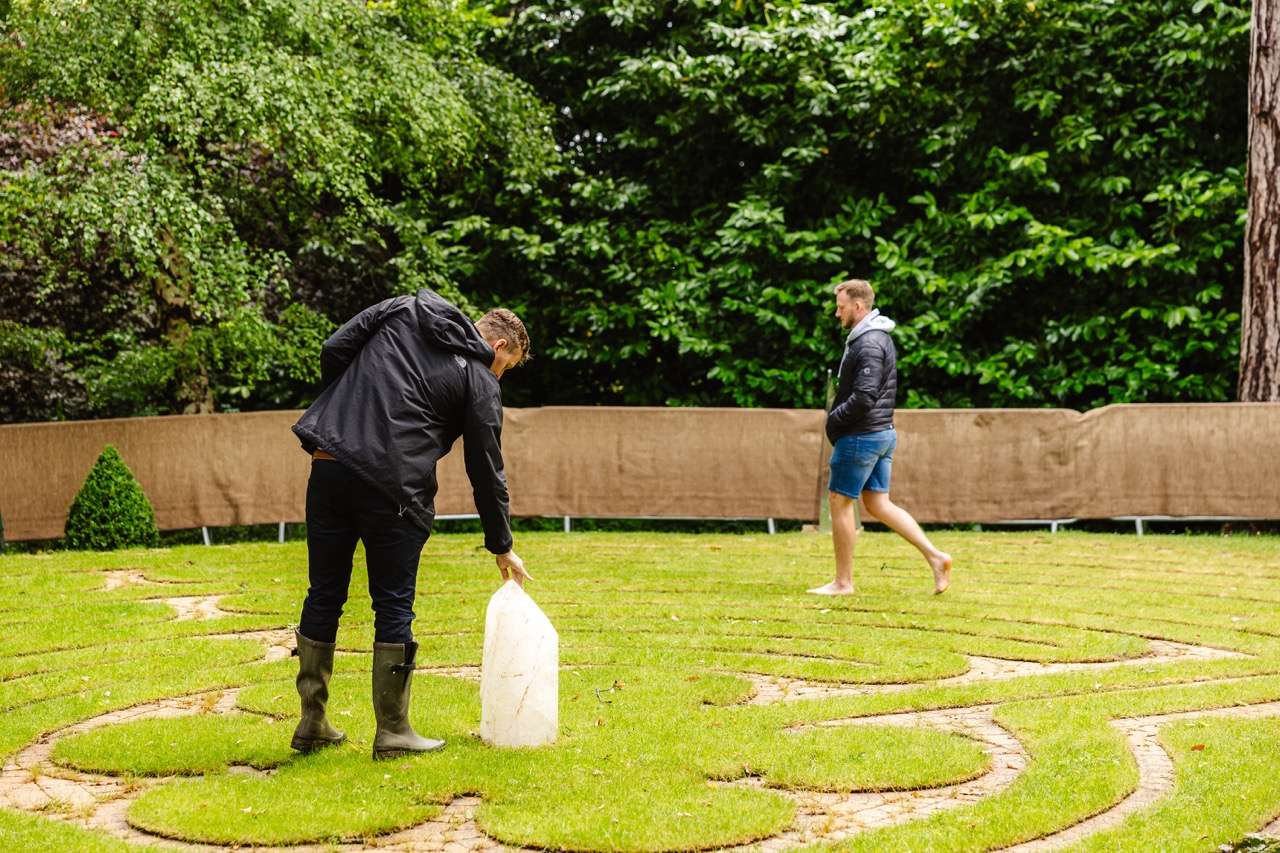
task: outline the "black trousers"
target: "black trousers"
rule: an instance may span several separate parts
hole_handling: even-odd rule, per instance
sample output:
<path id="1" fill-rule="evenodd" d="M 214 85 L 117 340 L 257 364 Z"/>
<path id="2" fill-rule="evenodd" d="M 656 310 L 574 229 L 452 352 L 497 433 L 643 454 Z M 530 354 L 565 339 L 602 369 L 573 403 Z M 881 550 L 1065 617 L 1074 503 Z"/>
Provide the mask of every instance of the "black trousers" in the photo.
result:
<path id="1" fill-rule="evenodd" d="M 375 616 L 375 642 L 404 643 L 412 641 L 413 610 L 420 553 L 430 534 L 401 514 L 399 506 L 338 462 L 329 460 L 313 461 L 306 498 L 306 511 L 310 586 L 302 609 L 299 630 L 303 635 L 318 642 L 335 642 L 339 620 L 347 600 L 354 552 L 358 540 L 365 544 L 369 591 Z"/>

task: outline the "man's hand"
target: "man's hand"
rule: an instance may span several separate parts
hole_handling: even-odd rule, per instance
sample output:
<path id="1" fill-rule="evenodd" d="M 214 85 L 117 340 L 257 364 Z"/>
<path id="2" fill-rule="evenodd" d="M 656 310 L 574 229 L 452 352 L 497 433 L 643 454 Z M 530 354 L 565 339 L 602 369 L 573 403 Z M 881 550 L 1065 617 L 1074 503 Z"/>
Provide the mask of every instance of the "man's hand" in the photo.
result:
<path id="1" fill-rule="evenodd" d="M 523 587 L 526 580 L 532 580 L 532 576 L 527 573 L 522 560 L 513 550 L 496 557 L 497 566 L 504 581 L 514 579 L 519 586 Z"/>

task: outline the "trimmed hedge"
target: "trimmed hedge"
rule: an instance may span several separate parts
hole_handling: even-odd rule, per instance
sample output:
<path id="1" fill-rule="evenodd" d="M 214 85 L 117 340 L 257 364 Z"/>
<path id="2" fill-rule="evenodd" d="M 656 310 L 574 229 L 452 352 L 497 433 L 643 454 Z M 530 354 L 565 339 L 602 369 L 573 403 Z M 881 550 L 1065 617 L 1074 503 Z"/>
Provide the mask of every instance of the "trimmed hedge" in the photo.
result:
<path id="1" fill-rule="evenodd" d="M 159 536 L 153 508 L 138 482 L 115 448 L 108 444 L 91 470 L 71 506 L 65 526 L 66 543 L 69 548 L 80 550 L 111 550 L 133 546 L 156 546 Z"/>

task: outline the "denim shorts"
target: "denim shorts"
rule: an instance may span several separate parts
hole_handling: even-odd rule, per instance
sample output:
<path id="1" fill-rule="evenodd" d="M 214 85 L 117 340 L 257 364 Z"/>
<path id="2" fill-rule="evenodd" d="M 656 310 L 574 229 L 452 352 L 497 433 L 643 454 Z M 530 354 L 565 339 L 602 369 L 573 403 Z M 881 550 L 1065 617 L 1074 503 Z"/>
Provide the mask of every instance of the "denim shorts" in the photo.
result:
<path id="1" fill-rule="evenodd" d="M 834 446 L 830 462 L 829 491 L 857 499 L 863 490 L 885 493 L 889 493 L 893 452 L 896 446 L 896 432 L 892 427 L 886 430 L 845 436 L 838 439 Z"/>

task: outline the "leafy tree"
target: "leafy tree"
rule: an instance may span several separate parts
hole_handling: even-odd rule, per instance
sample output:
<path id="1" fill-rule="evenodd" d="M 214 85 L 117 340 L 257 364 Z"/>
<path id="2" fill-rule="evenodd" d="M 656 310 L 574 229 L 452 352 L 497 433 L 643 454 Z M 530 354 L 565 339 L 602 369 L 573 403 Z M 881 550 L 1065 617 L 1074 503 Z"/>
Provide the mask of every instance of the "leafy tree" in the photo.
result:
<path id="1" fill-rule="evenodd" d="M 127 547 L 157 545 L 159 536 L 152 506 L 138 482 L 113 446 L 108 445 L 96 461 L 71 506 L 65 525 L 66 544 L 71 548 L 79 550 L 111 550 Z"/>
<path id="2" fill-rule="evenodd" d="M 511 23 L 496 33 L 487 54 L 535 84 L 543 99 L 558 105 L 556 135 L 568 159 L 564 177 L 541 197 L 512 186 L 493 210 L 525 210 L 521 227 L 488 222 L 481 211 L 451 224 L 470 235 L 470 251 L 453 257 L 455 274 L 468 289 L 499 281 L 504 299 L 531 295 L 536 325 L 552 338 L 533 395 L 546 401 L 820 406 L 823 370 L 834 361 L 840 338 L 829 315 L 831 284 L 854 273 L 877 282 L 881 307 L 901 322 L 903 385 L 909 405 L 1090 406 L 1124 401 L 1229 399 L 1237 347 L 1247 13 L 1244 0 L 1018 3 L 893 0 L 833 4 L 638 0 L 591 3 L 547 0 L 505 8 Z"/>
<path id="3" fill-rule="evenodd" d="M 1274 0 L 1253 0 L 1249 86 L 1248 184 L 1249 206 L 1246 231 L 1241 359 L 1238 392 L 1242 401 L 1280 401 L 1280 218 L 1280 181 L 1277 177 L 1277 152 L 1280 148 L 1280 100 L 1275 91 L 1280 75 L 1280 57 L 1272 48 L 1280 37 L 1280 8 Z"/>
<path id="4" fill-rule="evenodd" d="M 429 284 L 468 306 L 508 303 L 528 321 L 540 356 L 508 390 L 510 403 L 822 405 L 823 375 L 840 343 L 830 312 L 830 284 L 852 274 L 873 279 L 884 310 L 899 321 L 903 388 L 908 405 L 1094 406 L 1114 401 L 1227 400 L 1237 383 L 1248 12 L 1246 0 L 1055 0 L 882 0 L 833 3 L 688 0 L 552 1 L 465 9 L 430 1 L 269 0 L 247 7 L 220 0 L 175 5 L 154 0 L 36 0 L 11 5 L 0 57 L 0 169 L 0 418 L 15 419 L 299 405 L 308 399 L 318 345 L 332 325 L 380 298 Z"/>
<path id="5" fill-rule="evenodd" d="M 251 4 L 212 0 L 175 4 L 158 0 L 107 0 L 89 5 L 58 0 L 35 0 L 11 6 L 0 52 L 0 169 L 0 351 L 13 358 L 0 373 L 6 419 L 144 414 L 300 404 L 311 391 L 320 343 L 335 324 L 376 299 L 430 285 L 466 302 L 445 272 L 448 247 L 436 239 L 438 198 L 461 187 L 472 171 L 497 170 L 536 177 L 554 160 L 543 109 L 520 82 L 476 59 L 468 32 L 480 25 L 450 4 L 422 1 L 356 4 L 341 0 L 272 0 Z"/>

